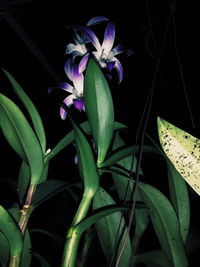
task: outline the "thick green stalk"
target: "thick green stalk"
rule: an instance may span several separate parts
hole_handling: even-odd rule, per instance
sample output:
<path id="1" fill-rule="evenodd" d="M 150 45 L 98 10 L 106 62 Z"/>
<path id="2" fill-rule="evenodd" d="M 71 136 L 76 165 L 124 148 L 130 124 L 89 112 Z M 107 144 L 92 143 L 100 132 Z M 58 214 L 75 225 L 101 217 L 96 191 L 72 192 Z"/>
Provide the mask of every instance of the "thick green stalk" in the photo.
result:
<path id="1" fill-rule="evenodd" d="M 64 248 L 62 263 L 61 267 L 74 267 L 76 262 L 76 257 L 79 243 L 81 235 L 82 234 L 76 231 L 76 226 L 80 221 L 84 219 L 87 214 L 89 208 L 91 204 L 92 199 L 94 194 L 93 193 L 92 197 L 90 193 L 88 197 L 86 194 L 84 194 L 79 206 L 79 207 L 73 220 L 72 225 L 68 231 L 66 238 L 66 242 Z"/>

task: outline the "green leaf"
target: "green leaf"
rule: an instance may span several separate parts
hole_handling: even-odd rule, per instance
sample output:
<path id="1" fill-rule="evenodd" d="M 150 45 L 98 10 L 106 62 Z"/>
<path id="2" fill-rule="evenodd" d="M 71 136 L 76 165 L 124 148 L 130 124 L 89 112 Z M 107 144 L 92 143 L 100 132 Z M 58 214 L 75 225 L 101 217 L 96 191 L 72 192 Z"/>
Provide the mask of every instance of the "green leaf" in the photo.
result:
<path id="1" fill-rule="evenodd" d="M 25 161 L 22 161 L 22 164 L 21 164 L 19 173 L 18 178 L 18 187 L 17 185 L 18 191 L 17 189 L 19 202 L 21 204 L 23 204 L 24 199 L 29 185 L 31 176 L 29 167 Z"/>
<path id="2" fill-rule="evenodd" d="M 134 260 L 134 266 L 140 264 L 145 264 L 145 266 L 149 266 L 160 267 L 158 266 L 167 267 L 171 267 L 171 266 L 163 252 L 160 250 L 154 250 L 156 251 L 151 251 L 143 253 L 141 253 L 137 255 L 135 255 Z"/>
<path id="3" fill-rule="evenodd" d="M 116 187 L 117 192 L 121 201 L 126 199 L 128 201 L 132 200 L 133 187 L 133 183 L 126 179 L 119 174 L 115 173 L 112 174 L 112 175 L 114 183 Z M 126 169 L 130 174 L 131 166 L 133 172 L 136 172 L 137 160 L 137 159 L 133 153 L 130 154 L 132 155 L 123 158 L 120 160 L 116 162 L 116 163 Z M 117 132 L 114 139 L 113 146 L 113 151 L 118 150 L 112 157 L 117 154 L 119 155 L 121 153 L 122 155 L 121 149 L 122 147 L 124 152 L 125 152 L 124 147 L 125 144 L 121 138 L 118 132 Z M 140 174 L 142 174 L 142 171 L 140 171 Z M 103 163 L 107 162 L 107 160 Z"/>
<path id="4" fill-rule="evenodd" d="M 65 190 L 67 186 L 69 186 L 70 185 L 66 182 L 61 180 L 57 180 L 49 179 L 51 180 L 47 180 L 47 181 L 40 184 L 39 184 L 35 193 L 33 204 L 33 208 L 35 208 L 42 203 L 55 195 L 63 190 Z"/>
<path id="5" fill-rule="evenodd" d="M 138 189 L 142 197 L 145 204 L 149 210 L 152 223 L 158 239 L 162 248 L 168 259 L 171 265 L 171 266 L 180 267 L 188 266 L 188 263 L 184 248 L 183 242 L 181 236 L 179 223 L 174 209 L 169 201 L 160 191 L 153 187 L 149 185 L 140 182 L 138 185 Z"/>
<path id="6" fill-rule="evenodd" d="M 29 267 L 31 265 L 32 257 L 32 251 L 31 253 L 32 246 L 29 232 L 27 229 L 25 235 L 24 239 L 23 252 L 22 251 L 21 263 L 20 267 Z"/>
<path id="7" fill-rule="evenodd" d="M 113 133 L 114 125 L 114 111 L 112 98 L 108 84 L 101 70 L 97 64 L 93 59 L 90 59 L 87 67 L 86 72 L 84 83 L 84 101 L 87 115 L 88 119 L 92 132 L 94 140 L 98 150 L 98 157 L 97 161 L 98 167 L 104 161 L 107 152 L 111 142 Z"/>
<path id="8" fill-rule="evenodd" d="M 66 264 L 66 266 L 74 266 L 77 257 L 76 257 L 78 245 L 82 234 L 88 228 L 93 224 L 103 217 L 115 212 L 127 209 L 125 208 L 118 208 L 114 207 L 107 209 L 102 210 L 95 214 L 84 219 L 85 211 L 86 210 L 84 207 L 84 211 L 80 210 L 83 214 L 79 215 L 80 220 L 76 219 L 77 223 L 74 224 L 72 223 L 73 226 L 68 230 L 66 243 L 65 244 L 63 256 L 63 264 Z"/>
<path id="9" fill-rule="evenodd" d="M 168 174 L 168 178 L 170 194 L 170 199 L 175 209 L 180 224 L 180 228 L 183 241 L 185 243 L 186 240 L 188 235 L 190 220 L 190 204 L 187 186 L 185 181 L 176 169 L 163 151 L 157 143 L 149 136 L 148 137 L 155 146 L 161 156 L 163 156 L 166 162 L 167 166 Z"/>
<path id="10" fill-rule="evenodd" d="M 200 231 L 198 227 L 197 229 L 191 228 L 189 233 L 185 248 L 186 248 L 187 254 L 187 255 L 191 256 L 189 255 L 195 251 L 195 250 L 200 249 Z"/>
<path id="11" fill-rule="evenodd" d="M 139 146 L 133 146 L 129 147 L 123 147 L 114 151 L 109 155 L 108 156 L 103 163 L 99 165 L 100 168 L 104 167 L 108 167 L 121 160 L 127 157 L 133 155 L 131 154 L 139 152 L 140 148 Z M 144 153 L 156 153 L 157 151 L 156 149 L 150 146 L 146 145 L 143 148 Z"/>
<path id="12" fill-rule="evenodd" d="M 8 265 L 9 256 L 9 252 L 10 248 L 9 249 L 9 244 L 4 234 L 0 232 L 0 263 L 2 267 L 7 267 Z"/>
<path id="13" fill-rule="evenodd" d="M 23 104 L 27 110 L 29 114 L 31 119 L 36 133 L 39 140 L 44 153 L 45 153 L 46 147 L 46 139 L 43 124 L 40 116 L 35 106 L 31 100 L 23 90 L 16 80 L 15 79 L 9 72 L 4 69 L 3 70 L 12 85 L 14 90 L 16 94 Z"/>
<path id="14" fill-rule="evenodd" d="M 7 140 L 12 147 L 19 155 L 25 162 L 27 162 L 30 167 L 31 177 L 31 184 L 36 185 L 40 182 L 40 178 L 42 174 L 43 170 L 43 153 L 39 142 L 32 129 L 23 114 L 20 110 L 15 104 L 15 103 L 8 98 L 2 94 L 0 94 L 0 125 L 5 136 Z"/>
<path id="15" fill-rule="evenodd" d="M 75 138 L 74 134 L 74 130 L 71 130 L 66 136 L 62 138 L 59 142 L 46 156 L 44 160 L 45 160 L 45 164 L 56 155 L 63 149 L 68 145 L 74 142 L 74 138 Z M 86 134 L 91 134 L 91 130 L 88 121 L 81 123 L 79 126 L 83 131 Z M 115 122 L 114 125 L 114 130 L 118 130 L 121 129 L 126 128 L 128 127 L 123 124 L 118 122 Z"/>
<path id="16" fill-rule="evenodd" d="M 189 199 L 188 190 L 185 182 L 182 178 L 182 177 L 179 173 L 174 167 L 168 159 L 168 178 L 169 182 L 170 194 L 171 201 L 176 211 L 180 226 L 180 229 L 183 241 L 185 243 L 187 239 L 189 230 L 190 222 L 190 203 Z"/>
<path id="17" fill-rule="evenodd" d="M 81 221 L 81 222 L 74 226 L 74 228 L 72 230 L 77 234 L 77 238 L 81 236 L 84 231 L 89 227 L 94 224 L 99 220 L 111 214 L 116 212 L 123 211 L 127 210 L 129 208 L 123 207 L 105 207 L 105 209 L 96 211 L 97 212 L 93 215 L 89 216 Z"/>
<path id="18" fill-rule="evenodd" d="M 105 217 L 98 221 L 97 220 L 96 227 L 101 246 L 103 250 L 109 264 L 117 255 L 122 246 L 125 236 L 127 228 L 125 221 L 121 212 L 117 212 Z M 110 195 L 106 191 L 101 188 L 99 188 L 93 200 L 93 209 L 101 208 L 107 206 L 116 204 Z M 119 266 L 126 266 L 126 267 L 130 266 L 131 257 L 132 253 L 130 238 L 129 235 L 120 261 Z"/>
<path id="19" fill-rule="evenodd" d="M 76 148 L 77 150 L 80 174 L 83 180 L 84 186 L 84 196 L 92 198 L 98 188 L 99 184 L 99 176 L 94 158 L 92 150 L 83 132 L 82 131 L 76 124 L 73 120 L 70 115 L 69 115 L 74 131 L 75 136 Z"/>
<path id="20" fill-rule="evenodd" d="M 137 208 L 137 206 L 136 205 L 135 214 L 135 227 L 134 234 L 132 242 L 132 247 L 134 255 L 136 254 L 138 250 L 140 245 L 141 239 L 143 235 L 146 230 L 149 223 L 149 214 L 147 209 L 141 208 Z"/>
<path id="21" fill-rule="evenodd" d="M 21 254 L 23 249 L 23 241 L 22 236 L 20 230 L 17 225 L 15 221 L 9 213 L 0 205 L 0 230 L 6 238 L 9 244 L 10 250 L 10 257 L 15 257 L 13 256 L 20 257 Z"/>
<path id="22" fill-rule="evenodd" d="M 158 117 L 158 129 L 161 146 L 168 157 L 177 170 L 186 181 L 194 190 L 198 194 L 200 195 L 200 154 L 199 150 L 200 144 L 200 140 L 186 132 L 177 127 Z"/>
<path id="23" fill-rule="evenodd" d="M 32 258 L 32 256 L 31 252 L 32 246 L 30 236 L 28 229 L 27 229 L 25 233 L 25 234 L 23 242 L 23 249 L 21 257 L 20 266 L 21 267 L 26 267 L 30 266 Z M 8 209 L 8 211 L 14 219 L 16 223 L 19 221 L 20 214 L 19 211 L 19 207 L 17 204 L 16 207 L 15 207 Z"/>

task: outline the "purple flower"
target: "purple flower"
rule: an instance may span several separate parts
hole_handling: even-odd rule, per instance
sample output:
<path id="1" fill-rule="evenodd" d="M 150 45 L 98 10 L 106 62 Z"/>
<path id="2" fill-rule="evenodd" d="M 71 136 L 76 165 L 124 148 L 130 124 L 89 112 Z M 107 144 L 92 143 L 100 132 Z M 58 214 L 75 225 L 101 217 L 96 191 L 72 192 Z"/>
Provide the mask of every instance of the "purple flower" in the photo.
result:
<path id="1" fill-rule="evenodd" d="M 84 78 L 82 73 L 79 73 L 77 64 L 72 65 L 72 60 L 70 59 L 66 62 L 65 67 L 65 72 L 67 76 L 71 81 L 73 85 L 71 85 L 67 82 L 63 82 L 57 85 L 55 88 L 59 88 L 66 91 L 70 93 L 70 95 L 66 97 L 63 101 L 64 104 L 68 107 L 69 107 L 73 104 L 78 111 L 85 110 L 83 98 L 83 86 Z M 62 107 L 60 109 L 60 116 L 64 121 L 67 115 L 67 114 L 66 110 Z M 49 93 L 53 88 L 53 87 L 48 89 Z"/>
<path id="2" fill-rule="evenodd" d="M 123 78 L 123 70 L 122 66 L 120 62 L 116 57 L 116 55 L 120 54 L 126 51 L 129 56 L 132 52 L 124 49 L 123 45 L 118 45 L 113 48 L 115 37 L 115 27 L 114 23 L 108 22 L 104 35 L 102 45 L 99 40 L 93 31 L 87 27 L 83 26 L 72 26 L 76 33 L 76 38 L 75 45 L 71 44 L 68 45 L 66 53 L 70 53 L 74 56 L 83 56 L 83 57 L 79 64 L 79 72 L 82 73 L 85 69 L 88 61 L 89 55 L 89 51 L 86 46 L 88 42 L 92 43 L 96 51 L 92 51 L 92 53 L 102 68 L 106 68 L 110 71 L 116 69 L 118 73 L 119 78 L 119 82 L 121 82 Z M 87 26 L 91 26 L 108 20 L 104 17 L 93 17 L 87 24 Z M 77 30 L 83 34 L 81 36 L 77 34 Z"/>

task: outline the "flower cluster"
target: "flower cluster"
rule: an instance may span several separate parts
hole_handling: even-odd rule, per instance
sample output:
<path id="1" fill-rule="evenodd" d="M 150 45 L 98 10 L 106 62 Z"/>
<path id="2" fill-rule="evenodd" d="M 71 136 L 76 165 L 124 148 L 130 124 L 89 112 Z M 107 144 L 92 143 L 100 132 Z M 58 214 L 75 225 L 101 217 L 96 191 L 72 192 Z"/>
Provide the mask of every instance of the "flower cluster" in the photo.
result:
<path id="1" fill-rule="evenodd" d="M 87 22 L 86 26 L 82 26 L 76 25 L 72 26 L 74 34 L 74 43 L 69 43 L 66 47 L 66 54 L 72 56 L 66 62 L 64 68 L 66 74 L 71 83 L 63 82 L 57 85 L 56 87 L 66 91 L 71 94 L 64 99 L 63 103 L 69 107 L 73 104 L 75 108 L 81 111 L 85 109 L 84 105 L 83 96 L 83 89 L 84 77 L 83 73 L 85 70 L 90 56 L 93 56 L 98 63 L 100 67 L 105 68 L 110 72 L 114 69 L 117 71 L 119 79 L 119 83 L 121 83 L 123 76 L 123 70 L 122 66 L 120 62 L 116 57 L 116 55 L 126 52 L 128 56 L 133 52 L 129 50 L 125 50 L 123 46 L 119 44 L 113 48 L 115 37 L 115 23 L 109 22 L 107 18 L 100 16 L 93 18 Z M 104 38 L 101 44 L 96 34 L 89 28 L 92 26 L 103 22 L 108 22 L 104 34 Z M 60 115 L 63 120 L 66 118 L 67 112 L 62 106 L 60 109 Z M 50 88 L 49 91 L 50 91 L 54 88 Z M 92 49 L 90 48 L 92 43 Z M 77 56 L 78 58 L 78 64 L 77 61 Z M 81 58 L 79 61 L 79 56 Z"/>

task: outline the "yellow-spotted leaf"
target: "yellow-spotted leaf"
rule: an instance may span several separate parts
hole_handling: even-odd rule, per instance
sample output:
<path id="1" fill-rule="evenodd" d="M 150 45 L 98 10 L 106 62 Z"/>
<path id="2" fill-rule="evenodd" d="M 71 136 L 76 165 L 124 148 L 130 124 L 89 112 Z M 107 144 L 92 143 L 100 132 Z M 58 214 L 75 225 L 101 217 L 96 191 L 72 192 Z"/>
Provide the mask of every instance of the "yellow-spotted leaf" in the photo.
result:
<path id="1" fill-rule="evenodd" d="M 190 134 L 168 122 L 158 117 L 158 130 L 160 142 L 163 149 L 168 158 L 169 158 L 177 170 L 186 181 L 194 190 L 200 196 L 200 140 Z"/>

